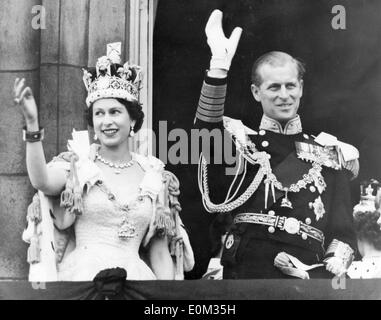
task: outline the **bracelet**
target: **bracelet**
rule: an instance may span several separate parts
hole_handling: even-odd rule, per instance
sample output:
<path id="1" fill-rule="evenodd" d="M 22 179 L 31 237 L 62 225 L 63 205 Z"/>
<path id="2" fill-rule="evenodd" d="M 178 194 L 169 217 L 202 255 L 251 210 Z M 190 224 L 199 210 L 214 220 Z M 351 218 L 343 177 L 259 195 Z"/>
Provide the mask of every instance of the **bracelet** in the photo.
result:
<path id="1" fill-rule="evenodd" d="M 26 127 L 24 127 L 23 130 L 23 141 L 30 142 L 38 142 L 43 140 L 44 138 L 44 128 L 40 127 L 40 130 L 38 131 L 27 131 Z"/>

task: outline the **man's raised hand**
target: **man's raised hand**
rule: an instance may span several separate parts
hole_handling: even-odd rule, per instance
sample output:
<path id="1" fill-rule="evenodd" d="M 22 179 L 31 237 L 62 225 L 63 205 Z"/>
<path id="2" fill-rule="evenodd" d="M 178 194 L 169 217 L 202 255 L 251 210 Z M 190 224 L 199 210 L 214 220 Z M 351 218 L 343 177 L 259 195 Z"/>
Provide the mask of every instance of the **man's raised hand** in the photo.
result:
<path id="1" fill-rule="evenodd" d="M 242 32 L 242 28 L 236 26 L 229 39 L 225 35 L 222 26 L 222 19 L 223 13 L 219 10 L 214 10 L 210 16 L 206 26 L 205 31 L 207 38 L 207 42 L 211 50 L 212 54 L 210 65 L 210 70 L 215 69 L 222 69 L 228 71 L 237 48 Z"/>

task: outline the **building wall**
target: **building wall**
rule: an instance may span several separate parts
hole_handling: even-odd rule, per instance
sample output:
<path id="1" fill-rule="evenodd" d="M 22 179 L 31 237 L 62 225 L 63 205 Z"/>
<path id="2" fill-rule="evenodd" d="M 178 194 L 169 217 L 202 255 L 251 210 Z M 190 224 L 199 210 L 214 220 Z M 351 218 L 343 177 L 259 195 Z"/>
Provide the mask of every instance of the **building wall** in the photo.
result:
<path id="1" fill-rule="evenodd" d="M 26 278 L 28 271 L 26 260 L 27 245 L 21 241 L 21 235 L 26 223 L 25 216 L 34 191 L 30 184 L 27 174 L 25 162 L 25 144 L 22 140 L 22 127 L 24 123 L 21 113 L 13 104 L 12 86 L 16 77 L 25 77 L 36 97 L 39 107 L 40 123 L 45 129 L 44 149 L 47 160 L 66 149 L 66 141 L 70 137 L 72 129 L 82 130 L 87 128 L 84 117 L 86 92 L 82 82 L 82 67 L 94 66 L 97 58 L 106 54 L 106 43 L 122 41 L 124 48 L 121 61 L 127 60 L 129 51 L 130 9 L 130 1 L 120 0 L 0 0 L 0 138 L 0 278 Z M 33 16 L 32 7 L 40 4 L 46 9 L 46 29 L 32 29 Z"/>

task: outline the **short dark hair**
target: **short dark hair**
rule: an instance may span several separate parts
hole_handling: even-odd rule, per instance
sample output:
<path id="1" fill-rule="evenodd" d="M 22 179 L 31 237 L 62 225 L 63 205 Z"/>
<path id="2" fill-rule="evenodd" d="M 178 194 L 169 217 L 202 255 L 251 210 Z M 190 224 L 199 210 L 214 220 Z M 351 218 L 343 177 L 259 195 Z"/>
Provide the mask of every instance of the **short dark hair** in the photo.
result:
<path id="1" fill-rule="evenodd" d="M 374 246 L 376 250 L 381 250 L 381 233 L 380 226 L 377 222 L 380 216 L 380 212 L 377 210 L 373 212 L 356 212 L 354 218 L 354 224 L 356 235 L 359 240 L 364 240 L 368 242 Z"/>
<path id="2" fill-rule="evenodd" d="M 128 101 L 124 99 L 116 98 L 117 101 L 124 105 L 131 119 L 135 121 L 135 125 L 133 130 L 135 133 L 139 131 L 142 126 L 144 119 L 144 112 L 142 111 L 142 107 L 140 103 L 137 101 Z M 86 114 L 87 121 L 89 126 L 93 127 L 93 105 L 92 105 L 87 109 Z"/>
<path id="3" fill-rule="evenodd" d="M 262 84 L 262 78 L 259 72 L 260 67 L 263 65 L 268 64 L 272 66 L 282 66 L 288 62 L 292 62 L 296 65 L 298 73 L 298 77 L 299 81 L 302 80 L 304 75 L 306 71 L 305 64 L 300 60 L 284 52 L 278 51 L 271 51 L 259 57 L 254 63 L 252 68 L 251 79 L 252 84 L 259 86 Z"/>

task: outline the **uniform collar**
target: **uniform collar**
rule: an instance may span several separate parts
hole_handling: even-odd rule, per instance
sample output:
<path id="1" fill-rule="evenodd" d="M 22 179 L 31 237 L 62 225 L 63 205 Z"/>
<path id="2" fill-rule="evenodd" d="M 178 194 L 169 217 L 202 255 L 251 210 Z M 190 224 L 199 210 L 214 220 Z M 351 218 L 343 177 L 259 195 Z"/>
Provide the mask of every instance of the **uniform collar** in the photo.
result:
<path id="1" fill-rule="evenodd" d="M 297 134 L 302 132 L 302 126 L 301 121 L 299 115 L 296 115 L 296 117 L 288 121 L 284 128 L 284 130 L 282 126 L 278 121 L 268 117 L 265 115 L 263 115 L 259 128 L 259 129 L 264 130 L 273 131 L 271 132 L 280 133 L 286 135 L 290 135 Z"/>

